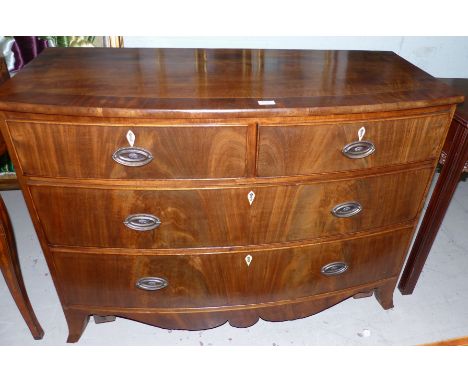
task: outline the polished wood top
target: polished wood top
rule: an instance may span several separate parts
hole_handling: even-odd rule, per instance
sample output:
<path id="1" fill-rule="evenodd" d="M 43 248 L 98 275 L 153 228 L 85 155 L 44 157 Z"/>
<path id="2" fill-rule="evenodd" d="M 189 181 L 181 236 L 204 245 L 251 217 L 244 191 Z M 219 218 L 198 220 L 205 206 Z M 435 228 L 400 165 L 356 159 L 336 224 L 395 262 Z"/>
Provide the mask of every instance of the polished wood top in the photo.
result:
<path id="1" fill-rule="evenodd" d="M 468 96 L 468 78 L 443 78 L 441 80 L 451 86 L 466 97 Z M 460 120 L 468 126 L 468 101 L 458 105 L 456 111 L 456 118 Z"/>
<path id="2" fill-rule="evenodd" d="M 457 103 L 463 100 L 460 94 L 392 52 L 296 50 L 206 49 L 167 49 L 49 48 L 0 89 L 0 110 L 33 112 L 38 113 L 101 116 L 178 117 L 299 115 L 366 112 L 413 108 Z M 258 100 L 274 100 L 276 105 L 259 105 Z"/>

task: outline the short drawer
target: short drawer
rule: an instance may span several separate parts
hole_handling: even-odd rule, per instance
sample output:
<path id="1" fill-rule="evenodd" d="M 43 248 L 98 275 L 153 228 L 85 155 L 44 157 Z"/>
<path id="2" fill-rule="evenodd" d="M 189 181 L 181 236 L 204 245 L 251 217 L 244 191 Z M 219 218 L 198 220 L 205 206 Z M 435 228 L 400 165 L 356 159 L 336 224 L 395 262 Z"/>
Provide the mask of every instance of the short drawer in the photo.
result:
<path id="1" fill-rule="evenodd" d="M 411 228 L 378 235 L 301 247 L 253 251 L 195 254 L 174 253 L 169 255 L 117 254 L 95 254 L 75 252 L 54 252 L 54 261 L 57 277 L 67 305 L 80 305 L 143 308 L 194 308 L 263 303 L 288 300 L 335 291 L 376 281 L 398 275 L 410 238 Z"/>
<path id="2" fill-rule="evenodd" d="M 152 126 L 90 125 L 7 121 L 24 174 L 38 176 L 76 178 L 131 179 L 183 179 L 206 178 L 236 178 L 245 177 L 247 125 L 186 125 Z M 127 138 L 129 130 L 134 135 L 133 148 Z"/>
<path id="3" fill-rule="evenodd" d="M 259 126 L 257 173 L 261 177 L 266 177 L 300 175 L 354 170 L 413 162 L 436 158 L 451 117 L 447 114 L 440 114 L 423 117 L 401 118 L 378 120 L 365 120 L 353 122 L 302 124 L 292 125 L 285 124 L 277 125 L 269 125 L 265 124 Z M 359 140 L 359 131 L 362 127 L 366 128 L 364 134 Z"/>
<path id="4" fill-rule="evenodd" d="M 304 240 L 333 235 L 339 235 L 392 225 L 411 220 L 417 216 L 426 187 L 432 173 L 431 168 L 411 171 L 338 181 L 282 186 L 266 186 L 188 190 L 150 190 L 104 189 L 43 186 L 30 186 L 31 194 L 49 243 L 56 245 L 127 248 L 178 248 L 234 246 Z M 250 205 L 248 195 L 252 196 Z"/>

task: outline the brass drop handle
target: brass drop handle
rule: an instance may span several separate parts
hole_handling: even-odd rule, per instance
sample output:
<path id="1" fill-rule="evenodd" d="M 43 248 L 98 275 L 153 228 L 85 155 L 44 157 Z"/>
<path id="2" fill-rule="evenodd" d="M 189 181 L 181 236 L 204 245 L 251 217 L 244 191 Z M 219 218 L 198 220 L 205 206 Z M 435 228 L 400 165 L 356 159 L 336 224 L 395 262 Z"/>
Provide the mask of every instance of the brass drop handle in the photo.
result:
<path id="1" fill-rule="evenodd" d="M 373 143 L 369 141 L 355 141 L 348 144 L 343 147 L 342 152 L 345 156 L 351 159 L 355 159 L 364 158 L 374 153 L 375 151 L 375 147 Z"/>
<path id="2" fill-rule="evenodd" d="M 168 286 L 168 281 L 165 279 L 161 277 L 143 277 L 145 278 L 140 278 L 136 283 L 136 287 L 137 287 L 144 290 L 150 291 L 154 291 L 162 289 Z"/>
<path id="3" fill-rule="evenodd" d="M 153 158 L 152 154 L 147 150 L 143 148 L 137 147 L 123 147 L 125 148 L 120 148 L 115 151 L 112 156 L 113 160 L 118 163 L 128 167 L 136 167 L 143 166 L 151 162 Z"/>
<path id="4" fill-rule="evenodd" d="M 342 262 L 334 262 L 326 265 L 321 268 L 321 273 L 326 276 L 332 276 L 341 274 L 347 271 L 348 270 L 348 266 L 346 263 Z"/>
<path id="5" fill-rule="evenodd" d="M 124 225 L 133 230 L 138 231 L 147 231 L 152 230 L 158 227 L 161 223 L 160 219 L 154 215 L 148 214 L 133 214 L 128 216 L 124 221 Z"/>
<path id="6" fill-rule="evenodd" d="M 336 217 L 341 218 L 345 218 L 353 216 L 361 212 L 362 211 L 362 207 L 360 203 L 355 201 L 349 201 L 351 202 L 347 202 L 341 203 L 335 206 L 331 211 L 332 214 Z"/>

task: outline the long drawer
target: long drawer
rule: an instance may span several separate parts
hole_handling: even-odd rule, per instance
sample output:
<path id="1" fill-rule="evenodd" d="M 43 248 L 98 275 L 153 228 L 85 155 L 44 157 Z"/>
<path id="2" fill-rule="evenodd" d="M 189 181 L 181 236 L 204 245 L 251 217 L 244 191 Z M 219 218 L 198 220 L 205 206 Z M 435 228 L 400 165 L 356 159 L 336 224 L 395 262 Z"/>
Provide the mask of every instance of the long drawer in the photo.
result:
<path id="1" fill-rule="evenodd" d="M 209 189 L 163 190 L 144 189 L 140 190 L 44 186 L 30 186 L 31 194 L 49 243 L 55 245 L 130 248 L 169 248 L 227 246 L 286 242 L 361 231 L 400 223 L 416 218 L 428 180 L 432 173 L 431 168 L 346 180 L 282 186 L 265 186 Z"/>
<path id="2" fill-rule="evenodd" d="M 438 114 L 438 115 L 377 120 L 366 120 L 351 122 L 300 124 L 282 124 L 276 125 L 260 124 L 259 129 L 257 172 L 259 177 L 267 177 L 311 174 L 329 172 L 354 170 L 420 161 L 436 157 L 440 146 L 440 141 L 450 121 L 450 114 Z M 360 136 L 359 131 L 364 126 Z"/>
<path id="3" fill-rule="evenodd" d="M 168 255 L 126 254 L 98 254 L 79 252 L 54 252 L 54 264 L 67 305 L 80 305 L 149 308 L 202 307 L 262 303 L 293 299 L 338 290 L 396 276 L 399 271 L 410 238 L 411 228 L 388 233 L 353 239 L 299 247 L 256 251 L 196 254 L 187 255 L 175 253 Z"/>
<path id="4" fill-rule="evenodd" d="M 7 121 L 23 172 L 27 175 L 76 178 L 145 179 L 161 179 L 236 178 L 245 176 L 246 158 L 247 125 L 194 125 L 146 126 L 97 125 L 12 121 Z M 130 130 L 134 136 L 134 141 L 126 136 Z"/>

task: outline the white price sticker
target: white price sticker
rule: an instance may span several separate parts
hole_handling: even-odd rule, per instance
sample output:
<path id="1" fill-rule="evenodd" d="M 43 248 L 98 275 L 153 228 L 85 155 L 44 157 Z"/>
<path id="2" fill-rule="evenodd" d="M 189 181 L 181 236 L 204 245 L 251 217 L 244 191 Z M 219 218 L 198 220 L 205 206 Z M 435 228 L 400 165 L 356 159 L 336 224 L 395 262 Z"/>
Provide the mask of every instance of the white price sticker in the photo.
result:
<path id="1" fill-rule="evenodd" d="M 273 100 L 258 100 L 258 104 L 262 106 L 274 105 L 277 103 Z"/>

